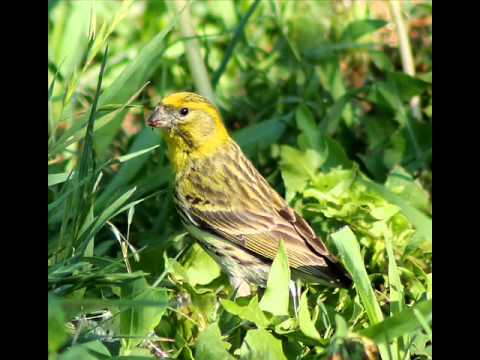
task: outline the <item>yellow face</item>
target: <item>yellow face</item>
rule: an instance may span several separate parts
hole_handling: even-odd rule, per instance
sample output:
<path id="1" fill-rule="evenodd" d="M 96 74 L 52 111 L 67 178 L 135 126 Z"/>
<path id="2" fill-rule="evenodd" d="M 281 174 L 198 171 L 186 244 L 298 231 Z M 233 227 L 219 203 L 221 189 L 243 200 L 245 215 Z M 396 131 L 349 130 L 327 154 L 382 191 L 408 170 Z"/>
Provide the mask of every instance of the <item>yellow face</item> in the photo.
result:
<path id="1" fill-rule="evenodd" d="M 229 137 L 218 110 L 215 106 L 202 96 L 193 93 L 185 92 L 181 92 L 172 94 L 164 98 L 151 115 L 147 121 L 148 125 L 154 128 L 162 128 L 166 133 L 166 140 L 172 160 L 181 156 L 182 158 L 186 155 L 193 157 L 199 157 L 207 155 L 215 150 L 220 146 L 228 141 Z"/>

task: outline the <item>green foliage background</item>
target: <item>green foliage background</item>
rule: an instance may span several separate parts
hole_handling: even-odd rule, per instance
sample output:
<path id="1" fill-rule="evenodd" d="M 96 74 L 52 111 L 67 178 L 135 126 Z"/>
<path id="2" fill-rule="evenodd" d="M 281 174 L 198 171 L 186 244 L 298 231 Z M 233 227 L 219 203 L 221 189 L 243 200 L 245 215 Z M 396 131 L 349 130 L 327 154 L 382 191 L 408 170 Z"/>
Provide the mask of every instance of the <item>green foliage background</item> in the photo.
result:
<path id="1" fill-rule="evenodd" d="M 204 359 L 273 359 L 374 358 L 377 346 L 382 359 L 431 359 L 431 324 L 432 278 L 431 244 L 432 120 L 432 6 L 430 1 L 202 1 L 49 1 L 49 27 L 48 248 L 48 346 L 50 359 L 136 359 L 153 358 Z M 173 208 L 171 196 L 171 172 L 160 133 L 146 128 L 144 118 L 162 96 L 181 90 L 197 91 L 212 98 L 221 110 L 228 128 L 265 177 L 312 225 L 345 264 L 356 282 L 352 289 L 333 290 L 303 284 L 297 315 L 293 310 L 292 298 L 287 298 L 289 273 L 284 252 L 280 251 L 274 263 L 266 291 L 247 299 L 234 299 L 228 280 L 213 260 L 186 235 Z M 416 75 L 403 71 L 411 59 Z M 399 10 L 406 29 L 391 15 Z M 411 43 L 401 44 L 403 34 Z"/>

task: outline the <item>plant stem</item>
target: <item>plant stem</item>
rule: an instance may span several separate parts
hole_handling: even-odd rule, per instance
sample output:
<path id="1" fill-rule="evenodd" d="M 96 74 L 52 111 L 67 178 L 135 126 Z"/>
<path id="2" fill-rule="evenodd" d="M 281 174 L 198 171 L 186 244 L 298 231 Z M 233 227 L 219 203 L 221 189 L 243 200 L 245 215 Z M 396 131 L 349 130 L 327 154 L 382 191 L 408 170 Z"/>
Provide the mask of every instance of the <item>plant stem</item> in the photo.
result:
<path id="1" fill-rule="evenodd" d="M 410 43 L 407 30 L 401 14 L 401 3 L 397 0 L 389 0 L 388 2 L 391 15 L 397 31 L 398 38 L 403 70 L 405 73 L 411 76 L 415 76 L 415 66 Z M 421 119 L 420 98 L 419 96 L 414 96 L 410 102 L 413 114 L 416 119 Z"/>
<path id="2" fill-rule="evenodd" d="M 176 11 L 180 13 L 180 30 L 182 37 L 188 38 L 184 43 L 187 58 L 195 87 L 199 93 L 215 103 L 215 95 L 209 79 L 206 67 L 204 63 L 196 33 L 191 21 L 191 18 L 189 6 L 192 1 L 184 0 L 176 0 L 172 2 Z"/>

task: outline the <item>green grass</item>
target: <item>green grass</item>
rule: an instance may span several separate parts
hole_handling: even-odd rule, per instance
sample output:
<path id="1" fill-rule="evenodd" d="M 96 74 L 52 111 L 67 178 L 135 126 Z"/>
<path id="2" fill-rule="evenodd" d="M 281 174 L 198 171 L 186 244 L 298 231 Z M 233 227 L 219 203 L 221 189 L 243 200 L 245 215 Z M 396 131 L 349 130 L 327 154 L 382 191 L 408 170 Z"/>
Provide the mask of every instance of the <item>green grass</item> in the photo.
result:
<path id="1" fill-rule="evenodd" d="M 169 358 L 182 359 L 321 359 L 336 355 L 350 360 L 372 355 L 376 347 L 382 359 L 432 359 L 432 222 L 431 209 L 432 149 L 431 24 L 432 9 L 431 1 L 401 3 L 407 34 L 396 33 L 387 2 L 287 1 L 226 0 L 221 2 L 179 1 L 49 1 L 48 228 L 49 359 Z M 172 176 L 161 134 L 145 127 L 145 117 L 163 95 L 187 89 L 209 95 L 218 105 L 234 137 L 266 178 L 311 225 L 346 266 L 355 281 L 352 289 L 335 290 L 303 284 L 297 316 L 287 294 L 289 273 L 285 253 L 280 250 L 270 274 L 266 291 L 235 301 L 229 282 L 216 263 L 186 234 L 175 211 L 171 196 Z M 410 50 L 417 75 L 406 75 L 403 69 Z M 410 39 L 410 48 L 397 44 L 401 34 Z M 420 109 L 410 102 L 419 97 Z"/>

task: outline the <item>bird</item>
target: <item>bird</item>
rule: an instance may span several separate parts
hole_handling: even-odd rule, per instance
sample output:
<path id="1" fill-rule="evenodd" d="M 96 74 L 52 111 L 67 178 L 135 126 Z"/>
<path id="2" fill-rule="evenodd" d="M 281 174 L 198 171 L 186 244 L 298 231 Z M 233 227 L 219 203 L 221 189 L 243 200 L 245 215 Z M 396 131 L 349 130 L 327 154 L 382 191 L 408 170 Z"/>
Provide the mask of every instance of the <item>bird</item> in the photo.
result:
<path id="1" fill-rule="evenodd" d="M 278 252 L 280 241 L 284 243 L 292 278 L 331 287 L 348 288 L 352 283 L 351 277 L 337 257 L 332 254 L 304 218 L 300 215 L 275 191 L 247 157 L 230 135 L 225 126 L 219 109 L 205 97 L 191 92 L 177 92 L 162 98 L 147 120 L 147 126 L 163 129 L 169 159 L 175 172 L 173 196 L 176 209 L 187 231 L 220 266 L 226 272 L 237 297 L 252 295 L 252 285 L 265 289 L 272 262 Z"/>

